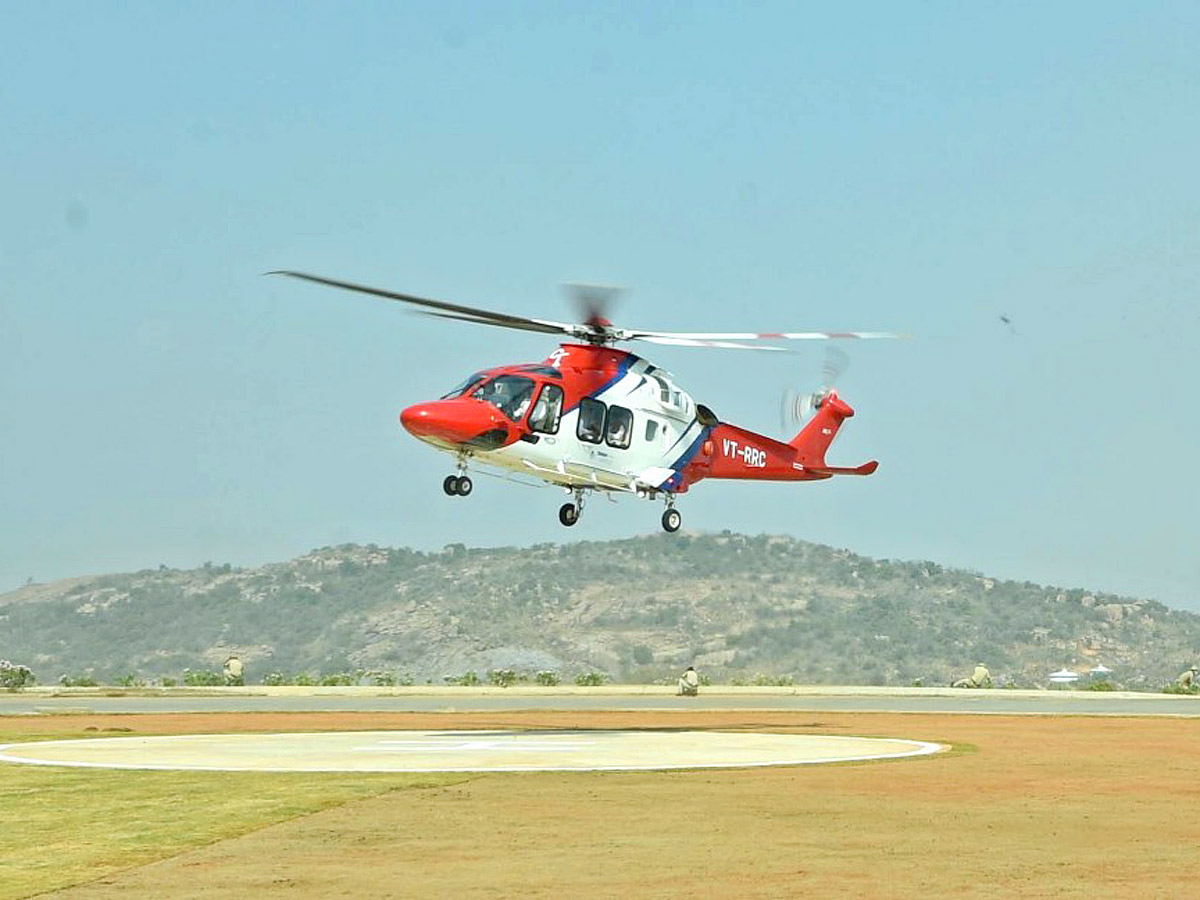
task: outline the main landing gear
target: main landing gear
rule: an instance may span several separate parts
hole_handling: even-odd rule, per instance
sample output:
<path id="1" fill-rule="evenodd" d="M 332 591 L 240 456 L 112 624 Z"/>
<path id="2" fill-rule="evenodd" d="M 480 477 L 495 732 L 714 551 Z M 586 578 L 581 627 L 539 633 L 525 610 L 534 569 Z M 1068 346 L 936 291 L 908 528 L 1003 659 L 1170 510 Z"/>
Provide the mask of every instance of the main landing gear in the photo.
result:
<path id="1" fill-rule="evenodd" d="M 667 507 L 662 516 L 661 521 L 663 529 L 669 533 L 674 533 L 680 529 L 682 521 L 682 517 L 679 511 L 674 507 L 674 496 L 668 493 L 666 496 L 666 505 Z"/>
<path id="2" fill-rule="evenodd" d="M 574 498 L 574 502 L 568 502 L 560 507 L 558 515 L 560 523 L 567 527 L 571 527 L 577 523 L 581 515 L 584 503 L 584 489 L 575 487 L 572 491 Z"/>
<path id="3" fill-rule="evenodd" d="M 580 519 L 583 508 L 586 488 L 570 488 L 574 501 L 563 504 L 558 511 L 558 517 L 561 524 L 567 527 L 574 526 Z M 674 495 L 669 493 L 666 496 L 666 508 L 661 517 L 662 528 L 667 532 L 672 533 L 677 532 L 682 524 L 682 515 L 675 507 Z"/>

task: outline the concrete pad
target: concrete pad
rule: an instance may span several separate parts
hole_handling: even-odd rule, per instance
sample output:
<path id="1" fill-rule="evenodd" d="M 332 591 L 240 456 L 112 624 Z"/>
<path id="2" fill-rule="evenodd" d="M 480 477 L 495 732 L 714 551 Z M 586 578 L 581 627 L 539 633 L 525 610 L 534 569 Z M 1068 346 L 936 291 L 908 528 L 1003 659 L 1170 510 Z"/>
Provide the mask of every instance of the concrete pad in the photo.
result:
<path id="1" fill-rule="evenodd" d="M 789 734 L 695 731 L 473 731 L 393 731 L 262 734 L 187 735 L 105 738 L 0 745 L 0 762 L 60 766 L 129 769 L 290 772 L 484 772 L 647 770 L 780 766 L 899 758 L 940 752 L 942 745 L 909 740 Z"/>

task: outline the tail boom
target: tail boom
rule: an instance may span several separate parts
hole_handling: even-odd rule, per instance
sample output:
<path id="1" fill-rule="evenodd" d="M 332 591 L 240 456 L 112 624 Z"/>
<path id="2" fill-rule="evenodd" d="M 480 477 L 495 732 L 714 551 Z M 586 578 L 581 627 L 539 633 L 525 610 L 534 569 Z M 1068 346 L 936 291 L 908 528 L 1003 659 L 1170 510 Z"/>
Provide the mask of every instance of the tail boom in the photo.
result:
<path id="1" fill-rule="evenodd" d="M 712 427 L 700 451 L 687 467 L 684 482 L 693 483 L 704 478 L 779 481 L 800 481 L 823 480 L 838 475 L 868 476 L 876 471 L 879 462 L 873 460 L 854 467 L 826 465 L 825 454 L 844 420 L 854 415 L 853 409 L 838 397 L 833 390 L 821 400 L 816 416 L 787 444 L 722 421 Z"/>

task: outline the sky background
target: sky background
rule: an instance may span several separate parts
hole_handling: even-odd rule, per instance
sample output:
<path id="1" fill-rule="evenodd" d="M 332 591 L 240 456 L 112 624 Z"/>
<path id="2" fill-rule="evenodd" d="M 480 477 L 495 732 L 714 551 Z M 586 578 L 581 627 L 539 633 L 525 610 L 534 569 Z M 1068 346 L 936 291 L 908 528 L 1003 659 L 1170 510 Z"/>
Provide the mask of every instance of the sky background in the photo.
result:
<path id="1" fill-rule="evenodd" d="M 453 460 L 406 436 L 396 420 L 401 407 L 436 396 L 480 366 L 545 359 L 553 339 L 414 316 L 397 305 L 261 274 L 286 267 L 547 319 L 569 318 L 560 284 L 574 280 L 627 285 L 617 324 L 663 330 L 897 330 L 913 340 L 854 344 L 838 390 L 858 410 L 828 454 L 832 464 L 882 461 L 875 476 L 797 486 L 704 481 L 680 501 L 685 529 L 787 534 L 881 558 L 929 560 L 1003 577 L 1145 597 L 1200 611 L 1197 390 L 1200 386 L 1200 3 L 1072 3 L 0 3 L 0 526 L 0 590 L 68 576 L 210 562 L 257 566 L 344 541 L 431 549 L 605 539 L 657 533 L 661 504 L 594 499 L 573 531 L 557 524 L 561 494 L 479 477 L 469 500 L 445 498 L 440 485 Z M 782 391 L 820 386 L 823 349 L 788 356 L 635 346 L 727 421 L 779 436 Z"/>

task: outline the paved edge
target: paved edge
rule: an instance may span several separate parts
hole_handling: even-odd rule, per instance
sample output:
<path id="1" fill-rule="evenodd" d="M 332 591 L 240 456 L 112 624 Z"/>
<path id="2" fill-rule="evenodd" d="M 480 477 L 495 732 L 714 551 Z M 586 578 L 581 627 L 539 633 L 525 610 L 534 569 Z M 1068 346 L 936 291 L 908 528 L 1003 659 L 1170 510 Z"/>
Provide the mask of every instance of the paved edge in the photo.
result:
<path id="1" fill-rule="evenodd" d="M 22 688 L 12 696 L 44 699 L 143 697 L 151 698 L 258 697 L 402 697 L 555 696 L 619 697 L 634 696 L 678 697 L 674 686 L 612 684 L 588 687 L 569 685 L 547 687 L 524 684 L 505 687 L 485 685 L 468 687 L 435 685 L 388 687 L 364 686 L 283 686 L 128 688 L 113 686 L 78 688 L 39 686 Z M 1153 702 L 1178 700 L 1181 696 L 1158 692 L 1100 691 L 1060 688 L 1041 690 L 999 688 L 978 690 L 931 687 L 828 685 L 762 686 L 711 685 L 699 689 L 702 697 L 720 696 L 903 697 L 1007 697 L 1025 699 L 1067 699 L 1085 702 L 1117 699 Z"/>

